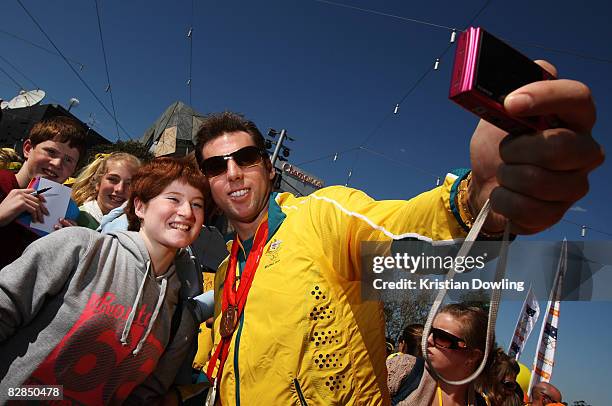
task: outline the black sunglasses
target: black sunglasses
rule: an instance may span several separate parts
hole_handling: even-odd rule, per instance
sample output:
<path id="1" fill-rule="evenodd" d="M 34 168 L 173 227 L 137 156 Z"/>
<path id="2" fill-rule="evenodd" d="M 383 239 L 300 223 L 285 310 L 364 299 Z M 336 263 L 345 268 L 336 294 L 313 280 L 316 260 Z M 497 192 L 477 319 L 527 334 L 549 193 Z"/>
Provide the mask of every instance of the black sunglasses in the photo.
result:
<path id="1" fill-rule="evenodd" d="M 505 380 L 501 382 L 505 389 L 512 391 L 514 391 L 515 390 L 517 386 L 517 381 Z"/>
<path id="2" fill-rule="evenodd" d="M 467 349 L 467 345 L 464 339 L 457 337 L 450 333 L 440 329 L 436 328 L 432 328 L 431 332 L 435 346 L 442 348 L 457 350 L 462 350 Z"/>
<path id="3" fill-rule="evenodd" d="M 255 166 L 259 164 L 267 154 L 261 149 L 255 146 L 247 146 L 228 154 L 210 157 L 203 161 L 200 169 L 206 176 L 210 178 L 221 175 L 227 171 L 227 161 L 231 159 L 238 165 L 243 168 Z"/>

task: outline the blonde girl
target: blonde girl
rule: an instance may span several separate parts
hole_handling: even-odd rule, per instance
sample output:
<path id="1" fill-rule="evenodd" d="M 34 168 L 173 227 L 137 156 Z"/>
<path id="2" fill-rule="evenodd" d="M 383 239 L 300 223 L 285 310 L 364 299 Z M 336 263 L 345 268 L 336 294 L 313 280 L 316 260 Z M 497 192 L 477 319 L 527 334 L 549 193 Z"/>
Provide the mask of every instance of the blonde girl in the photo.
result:
<path id="1" fill-rule="evenodd" d="M 83 169 L 74 182 L 72 197 L 79 206 L 81 214 L 76 224 L 93 229 L 97 229 L 103 217 L 112 210 L 122 206 L 130 197 L 131 180 L 141 165 L 140 159 L 130 154 L 122 152 L 116 152 L 109 154 L 98 154 L 93 162 Z"/>

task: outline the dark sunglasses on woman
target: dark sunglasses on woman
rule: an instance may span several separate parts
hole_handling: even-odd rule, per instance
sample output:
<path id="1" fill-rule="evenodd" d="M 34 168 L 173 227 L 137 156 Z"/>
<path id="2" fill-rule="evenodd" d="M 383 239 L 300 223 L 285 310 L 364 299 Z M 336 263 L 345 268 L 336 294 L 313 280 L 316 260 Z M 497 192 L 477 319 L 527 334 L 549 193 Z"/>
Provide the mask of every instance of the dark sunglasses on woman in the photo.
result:
<path id="1" fill-rule="evenodd" d="M 510 390 L 508 391 L 513 391 L 515 390 L 517 386 L 517 381 L 505 380 L 501 382 L 505 389 Z"/>
<path id="2" fill-rule="evenodd" d="M 458 337 L 446 331 L 436 328 L 432 328 L 431 333 L 433 336 L 433 341 L 436 347 L 448 349 L 459 350 L 467 349 L 467 345 L 464 339 Z"/>
<path id="3" fill-rule="evenodd" d="M 228 154 L 210 157 L 204 160 L 200 168 L 203 173 L 209 178 L 210 178 L 224 174 L 227 170 L 227 161 L 231 159 L 240 167 L 245 168 L 258 165 L 267 155 L 265 151 L 255 146 L 247 146 Z"/>

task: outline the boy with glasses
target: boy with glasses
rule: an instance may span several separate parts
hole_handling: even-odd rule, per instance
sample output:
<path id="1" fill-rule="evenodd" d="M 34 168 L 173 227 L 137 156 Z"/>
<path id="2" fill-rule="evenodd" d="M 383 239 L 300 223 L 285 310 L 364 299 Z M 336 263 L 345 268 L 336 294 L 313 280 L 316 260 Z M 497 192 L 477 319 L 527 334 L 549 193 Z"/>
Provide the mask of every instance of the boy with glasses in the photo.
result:
<path id="1" fill-rule="evenodd" d="M 33 126 L 28 137 L 23 144 L 23 154 L 26 161 L 16 174 L 8 170 L 0 170 L 0 231 L 5 238 L 0 251 L 0 269 L 20 256 L 26 247 L 37 238 L 36 234 L 16 223 L 15 219 L 25 212 L 29 213 L 34 221 L 41 221 L 48 212 L 44 204 L 44 195 L 33 195 L 34 189 L 27 188 L 31 179 L 38 176 L 62 183 L 74 173 L 81 158 L 85 155 L 86 147 L 86 133 L 84 128 L 74 119 L 67 117 L 56 117 L 37 123 Z M 57 219 L 59 226 L 66 226 L 71 225 L 66 219 Z"/>

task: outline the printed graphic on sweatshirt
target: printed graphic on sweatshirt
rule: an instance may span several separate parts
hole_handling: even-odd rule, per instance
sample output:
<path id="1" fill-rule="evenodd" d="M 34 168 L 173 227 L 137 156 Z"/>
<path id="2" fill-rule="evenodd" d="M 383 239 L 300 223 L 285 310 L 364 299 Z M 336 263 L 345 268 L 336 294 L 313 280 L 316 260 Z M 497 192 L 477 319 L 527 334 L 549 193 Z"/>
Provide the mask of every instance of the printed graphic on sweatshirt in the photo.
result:
<path id="1" fill-rule="evenodd" d="M 121 335 L 131 309 L 118 302 L 115 293 L 106 292 L 100 296 L 93 294 L 80 317 L 67 334 L 23 385 L 64 385 L 64 400 L 61 404 L 95 404 L 122 403 L 137 385 L 143 382 L 154 369 L 164 349 L 160 341 L 150 333 L 138 355 L 132 354 L 151 320 L 152 308 L 145 303 L 138 308 L 125 347 L 120 342 Z"/>

